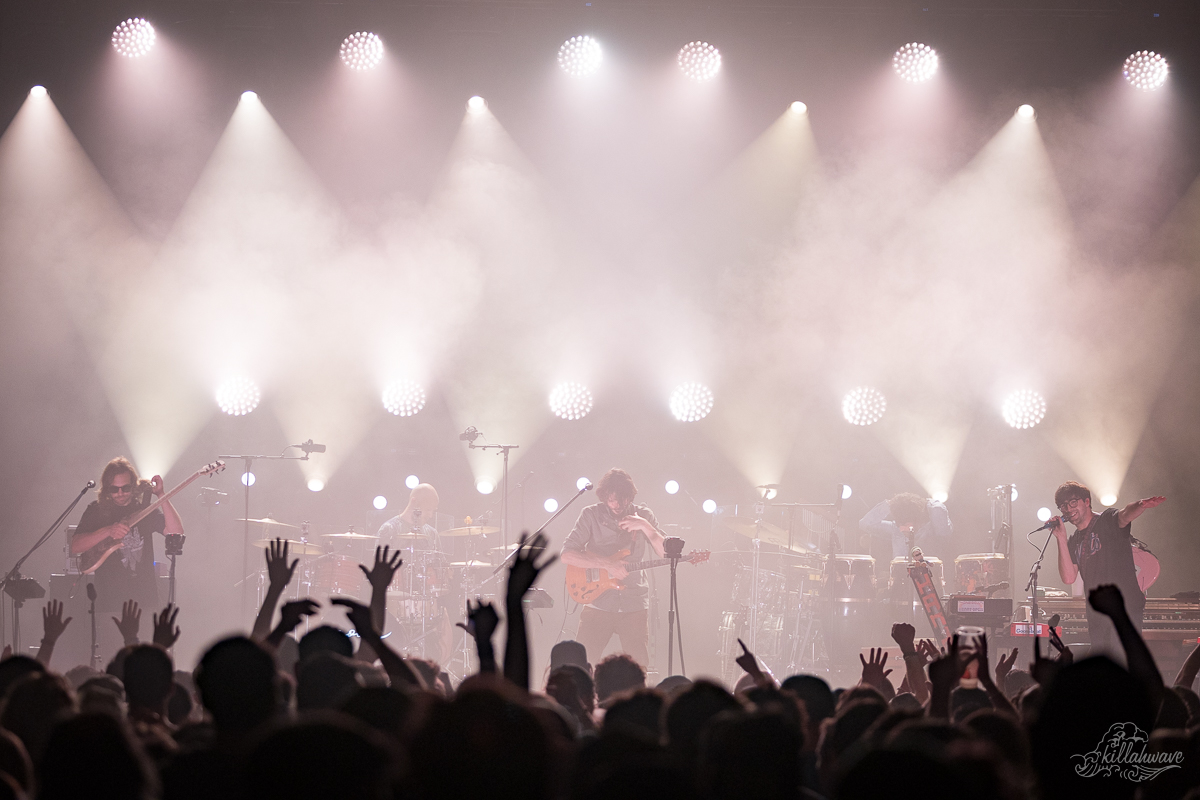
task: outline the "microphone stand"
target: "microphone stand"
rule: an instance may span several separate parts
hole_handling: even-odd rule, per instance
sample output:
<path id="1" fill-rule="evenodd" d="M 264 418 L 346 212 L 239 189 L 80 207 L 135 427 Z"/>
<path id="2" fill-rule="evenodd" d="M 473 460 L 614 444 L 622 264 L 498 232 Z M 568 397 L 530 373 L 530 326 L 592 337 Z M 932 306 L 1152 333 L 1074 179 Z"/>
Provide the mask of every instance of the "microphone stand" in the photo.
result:
<path id="1" fill-rule="evenodd" d="M 45 591 L 33 578 L 23 578 L 20 574 L 20 568 L 33 553 L 52 537 L 57 529 L 71 513 L 86 492 L 96 486 L 95 481 L 89 480 L 79 493 L 26 554 L 20 558 L 0 583 L 0 589 L 11 597 L 13 602 L 13 623 L 14 627 L 12 644 L 14 656 L 20 651 L 20 634 L 19 611 L 25 600 L 44 597 Z"/>
<path id="2" fill-rule="evenodd" d="M 1031 567 L 1029 580 L 1026 586 L 1026 591 L 1031 591 L 1031 621 L 1034 626 L 1033 632 L 1036 645 L 1037 637 L 1038 614 L 1039 614 L 1037 593 L 1038 583 L 1038 578 L 1044 555 L 1050 541 L 1054 536 L 1052 528 L 1039 552 L 1039 557 Z M 1039 531 L 1035 530 L 1027 534 L 1027 539 Z"/>
<path id="3" fill-rule="evenodd" d="M 668 676 L 674 675 L 673 666 L 674 644 L 677 639 L 681 666 L 681 674 L 686 676 L 686 667 L 682 639 L 682 630 L 681 623 L 678 619 L 679 613 L 679 607 L 677 591 L 677 566 L 682 557 L 682 550 L 684 546 L 684 540 L 678 537 L 666 537 L 664 541 L 664 553 L 669 560 L 670 574 L 669 607 L 668 614 Z M 750 633 L 753 637 L 754 628 Z M 679 634 L 676 639 L 676 630 Z"/>
<path id="4" fill-rule="evenodd" d="M 99 670 L 100 664 L 100 658 L 98 650 L 95 610 L 97 595 L 94 583 L 88 583 L 86 590 L 87 596 L 90 602 L 89 609 L 91 629 L 91 660 L 93 668 Z"/>
<path id="5" fill-rule="evenodd" d="M 501 451 L 503 456 L 503 470 L 501 492 L 502 544 L 507 548 L 508 542 L 507 536 L 508 532 L 508 493 L 509 471 L 509 454 L 512 449 L 519 449 L 519 445 L 493 444 L 476 445 L 471 439 L 468 443 L 469 449 L 477 449 L 486 450 L 493 449 Z"/>
<path id="6" fill-rule="evenodd" d="M 528 540 L 539 534 L 543 533 L 548 526 L 563 513 L 577 500 L 585 493 L 593 488 L 593 484 L 589 482 L 583 488 L 579 489 L 575 495 L 563 505 L 542 524 Z M 493 576 L 507 565 L 510 560 L 514 558 L 517 551 L 515 549 L 510 553 L 508 553 L 499 566 L 493 570 Z"/>
<path id="7" fill-rule="evenodd" d="M 244 529 L 242 578 L 241 611 L 242 616 L 246 617 L 246 599 L 249 580 L 250 514 L 250 498 L 252 481 L 247 477 L 251 474 L 251 467 L 254 460 L 287 460 L 308 461 L 311 452 L 324 452 L 325 445 L 317 445 L 320 449 L 313 448 L 312 439 L 300 445 L 288 445 L 280 455 L 219 455 L 220 459 L 239 459 L 244 461 L 245 469 L 241 480 L 244 485 Z M 285 455 L 286 451 L 292 448 L 302 449 L 305 455 L 299 456 Z M 174 558 L 172 558 L 172 576 L 173 574 Z"/>

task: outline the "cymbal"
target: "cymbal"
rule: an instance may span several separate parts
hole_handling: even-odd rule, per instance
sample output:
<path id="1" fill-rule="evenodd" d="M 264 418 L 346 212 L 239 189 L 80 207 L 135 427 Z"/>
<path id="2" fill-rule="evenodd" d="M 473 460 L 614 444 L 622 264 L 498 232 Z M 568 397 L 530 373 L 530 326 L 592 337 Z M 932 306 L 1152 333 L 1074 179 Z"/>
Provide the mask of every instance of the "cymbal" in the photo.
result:
<path id="1" fill-rule="evenodd" d="M 726 516 L 721 518 L 722 524 L 734 531 L 750 538 L 758 537 L 761 541 L 786 548 L 788 547 L 788 534 L 786 530 L 770 523 L 763 522 L 757 523 L 744 517 Z M 791 549 L 795 551 L 803 551 L 807 548 L 795 541 Z"/>
<path id="2" fill-rule="evenodd" d="M 281 527 L 286 528 L 299 529 L 299 526 L 280 522 L 271 518 L 253 519 L 239 518 L 235 521 L 247 522 L 269 526 Z"/>
<path id="3" fill-rule="evenodd" d="M 318 555 L 324 553 L 324 548 L 315 543 L 303 542 L 295 540 L 285 540 L 289 547 L 289 553 L 296 555 Z M 276 539 L 262 539 L 252 542 L 252 545 L 261 549 L 267 549 Z"/>
<path id="4" fill-rule="evenodd" d="M 415 539 L 420 538 L 428 538 L 430 535 L 423 532 L 413 532 L 404 532 L 392 534 L 391 538 L 411 538 Z"/>
<path id="5" fill-rule="evenodd" d="M 454 537 L 486 535 L 500 532 L 500 527 L 469 526 L 464 527 L 454 528 L 439 532 L 441 536 L 449 536 Z"/>
<path id="6" fill-rule="evenodd" d="M 473 560 L 472 561 L 456 562 L 450 562 L 449 567 L 466 567 L 470 568 L 479 567 L 484 567 L 491 568 L 493 565 L 488 562 Z"/>
<path id="7" fill-rule="evenodd" d="M 488 549 L 490 552 L 505 553 L 510 553 L 518 548 L 518 543 L 514 542 L 506 546 L 496 546 Z"/>
<path id="8" fill-rule="evenodd" d="M 363 534 L 351 531 L 349 532 L 330 534 L 323 534 L 321 538 L 335 538 L 357 540 L 377 540 L 379 537 L 375 535 Z"/>

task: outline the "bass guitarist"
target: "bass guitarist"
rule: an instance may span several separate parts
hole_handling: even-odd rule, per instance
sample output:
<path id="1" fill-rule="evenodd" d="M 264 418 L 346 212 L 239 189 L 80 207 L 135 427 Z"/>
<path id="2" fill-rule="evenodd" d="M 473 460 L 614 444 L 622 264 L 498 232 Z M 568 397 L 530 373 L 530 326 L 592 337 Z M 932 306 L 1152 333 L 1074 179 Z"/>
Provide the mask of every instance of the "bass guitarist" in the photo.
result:
<path id="1" fill-rule="evenodd" d="M 610 469 L 598 482 L 596 493 L 601 502 L 584 508 L 562 548 L 561 559 L 565 564 L 590 569 L 604 569 L 622 588 L 604 592 L 582 610 L 576 639 L 585 646 L 589 659 L 597 664 L 614 633 L 619 637 L 621 648 L 644 668 L 648 666 L 648 582 L 643 572 L 626 573 L 624 561 L 638 562 L 645 556 L 647 544 L 660 557 L 664 556 L 663 535 L 658 528 L 654 514 L 646 507 L 633 503 L 637 490 L 630 475 L 622 469 Z"/>
<path id="2" fill-rule="evenodd" d="M 161 497 L 164 493 L 163 479 L 156 474 L 150 481 L 140 480 L 132 463 L 122 456 L 108 462 L 102 473 L 97 500 L 90 503 L 83 513 L 71 542 L 71 553 L 81 555 L 85 571 L 96 558 L 119 541 L 120 545 L 94 572 L 97 592 L 97 608 L 105 610 L 120 610 L 125 600 L 136 600 L 142 608 L 159 608 L 154 562 L 153 533 L 183 534 L 182 520 L 169 500 L 132 527 L 124 521 L 152 502 L 150 496 Z"/>

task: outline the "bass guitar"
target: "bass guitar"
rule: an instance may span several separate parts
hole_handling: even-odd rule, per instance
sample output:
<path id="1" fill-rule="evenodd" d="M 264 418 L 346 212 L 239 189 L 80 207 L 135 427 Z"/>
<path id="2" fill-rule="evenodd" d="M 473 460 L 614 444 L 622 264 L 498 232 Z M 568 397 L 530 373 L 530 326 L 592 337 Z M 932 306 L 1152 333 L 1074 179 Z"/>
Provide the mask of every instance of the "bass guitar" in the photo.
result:
<path id="1" fill-rule="evenodd" d="M 226 464 L 220 459 L 204 466 L 150 504 L 136 511 L 122 521 L 131 528 L 162 506 L 173 496 L 200 477 L 214 475 L 224 470 Z M 91 548 L 79 554 L 82 574 L 92 574 L 115 552 L 121 548 L 123 540 L 107 537 Z"/>
<path id="2" fill-rule="evenodd" d="M 601 568 L 589 568 L 567 565 L 566 570 L 566 582 L 568 594 L 572 599 L 581 604 L 590 604 L 601 595 L 610 590 L 620 590 L 624 588 L 618 581 L 610 577 L 608 570 Z M 626 571 L 630 573 L 666 565 L 670 563 L 672 559 L 660 558 L 645 561 L 623 564 Z M 687 556 L 678 561 L 694 564 L 704 563 L 710 558 L 711 550 L 694 550 Z M 628 557 L 631 551 L 627 549 L 618 554 L 618 558 Z"/>

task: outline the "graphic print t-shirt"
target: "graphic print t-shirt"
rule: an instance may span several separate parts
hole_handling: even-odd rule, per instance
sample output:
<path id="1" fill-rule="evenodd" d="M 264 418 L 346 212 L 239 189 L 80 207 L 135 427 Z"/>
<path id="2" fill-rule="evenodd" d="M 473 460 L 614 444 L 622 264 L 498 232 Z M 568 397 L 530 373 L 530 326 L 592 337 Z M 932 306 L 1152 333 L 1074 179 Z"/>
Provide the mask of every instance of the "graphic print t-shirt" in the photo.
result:
<path id="1" fill-rule="evenodd" d="M 164 532 L 165 518 L 161 510 L 156 510 L 133 527 L 122 541 L 120 549 L 111 554 L 95 573 L 95 583 L 97 591 L 97 609 L 118 611 L 125 600 L 136 600 L 143 609 L 158 609 L 158 599 L 154 562 L 153 534 Z M 132 505 L 124 507 L 93 501 L 85 510 L 77 526 L 76 535 L 90 533 L 114 523 L 136 512 L 139 507 Z"/>
<path id="2" fill-rule="evenodd" d="M 1125 599 L 1126 607 L 1130 609 L 1140 609 L 1145 607 L 1145 597 L 1138 586 L 1132 552 L 1131 525 L 1119 526 L 1117 510 L 1110 508 L 1095 516 L 1087 528 L 1079 529 L 1068 538 L 1068 547 L 1072 560 L 1079 568 L 1087 592 L 1102 584 L 1114 584 L 1120 589 Z"/>

